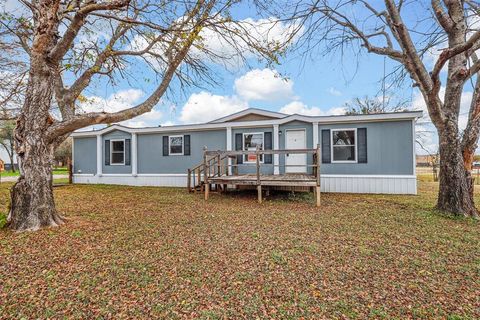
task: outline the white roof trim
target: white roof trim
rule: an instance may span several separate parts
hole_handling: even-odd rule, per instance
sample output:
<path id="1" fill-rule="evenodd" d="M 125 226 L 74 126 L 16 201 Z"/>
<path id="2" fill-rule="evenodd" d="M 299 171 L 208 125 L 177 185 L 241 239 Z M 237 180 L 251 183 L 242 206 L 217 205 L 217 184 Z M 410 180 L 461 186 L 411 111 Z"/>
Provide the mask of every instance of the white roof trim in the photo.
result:
<path id="1" fill-rule="evenodd" d="M 251 114 L 265 116 L 280 119 L 278 118 L 283 118 L 289 116 L 286 114 L 265 110 L 254 108 L 247 108 L 247 109 L 219 118 L 209 122 L 207 123 L 215 123 L 226 122 L 241 117 Z"/>
<path id="2" fill-rule="evenodd" d="M 102 135 L 115 130 L 118 130 L 130 133 L 159 133 L 180 132 L 191 131 L 214 130 L 225 129 L 226 127 L 237 128 L 271 127 L 271 126 L 284 124 L 293 121 L 301 121 L 309 123 L 328 124 L 334 124 L 366 122 L 377 122 L 401 120 L 413 120 L 422 117 L 423 111 L 413 111 L 411 112 L 403 112 L 363 115 L 320 116 L 314 117 L 295 114 L 280 119 L 253 121 L 246 121 L 223 123 L 210 123 L 186 125 L 180 125 L 159 127 L 131 128 L 116 124 L 107 127 L 100 130 L 90 131 L 78 131 L 71 134 L 72 137 L 85 137 Z"/>

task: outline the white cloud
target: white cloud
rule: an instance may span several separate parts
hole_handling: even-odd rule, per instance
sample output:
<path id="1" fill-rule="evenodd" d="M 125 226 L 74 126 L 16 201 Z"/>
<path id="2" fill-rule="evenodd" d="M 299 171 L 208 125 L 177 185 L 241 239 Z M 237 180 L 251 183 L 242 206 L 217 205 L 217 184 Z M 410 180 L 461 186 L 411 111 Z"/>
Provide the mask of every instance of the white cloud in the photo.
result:
<path id="1" fill-rule="evenodd" d="M 86 97 L 86 101 L 80 104 L 80 108 L 85 112 L 98 112 L 102 111 L 110 113 L 116 112 L 130 108 L 139 103 L 142 97 L 144 97 L 144 92 L 139 89 L 128 89 L 126 90 L 122 90 L 116 93 L 112 94 L 108 98 L 104 98 L 97 96 L 92 96 Z M 142 127 L 154 125 L 157 125 L 159 121 L 163 116 L 162 112 L 158 110 L 157 106 L 151 111 L 141 115 L 132 119 L 121 122 L 122 125 L 133 127 Z"/>
<path id="2" fill-rule="evenodd" d="M 149 112 L 129 120 L 127 120 L 121 123 L 122 124 L 126 126 L 139 128 L 142 127 L 153 126 L 158 125 L 159 121 L 163 118 L 163 114 L 161 111 L 154 109 L 153 110 Z"/>
<path id="3" fill-rule="evenodd" d="M 279 22 L 276 18 L 256 19 L 249 18 L 233 23 L 224 23 L 224 30 L 230 30 L 230 33 L 224 32 L 220 33 L 208 26 L 204 28 L 200 34 L 200 39 L 194 48 L 192 48 L 192 55 L 218 63 L 220 62 L 228 67 L 232 67 L 237 68 L 243 64 L 243 58 L 247 59 L 257 57 L 259 53 L 252 49 L 250 42 L 268 51 L 272 52 L 278 48 L 279 44 L 287 43 L 291 44 L 296 41 L 303 31 L 303 27 L 299 27 L 296 23 Z"/>
<path id="4" fill-rule="evenodd" d="M 140 98 L 144 96 L 144 92 L 139 89 L 126 89 L 110 95 L 108 98 L 104 98 L 97 96 L 92 96 L 86 97 L 86 102 L 81 103 L 81 109 L 86 112 L 97 112 L 101 111 L 108 112 L 115 112 L 126 109 L 133 106 L 135 102 L 139 101 Z"/>
<path id="5" fill-rule="evenodd" d="M 280 112 L 288 114 L 298 114 L 310 116 L 314 116 L 337 115 L 341 115 L 345 114 L 346 110 L 344 107 L 335 107 L 328 110 L 324 111 L 317 107 L 311 106 L 313 107 L 309 107 L 301 101 L 294 101 L 289 103 L 280 109 Z"/>
<path id="6" fill-rule="evenodd" d="M 194 45 L 188 52 L 190 57 L 212 63 L 219 64 L 229 69 L 238 69 L 243 66 L 246 60 L 254 58 L 261 58 L 258 50 L 253 49 L 254 47 L 261 48 L 266 52 L 272 52 L 288 46 L 297 41 L 303 29 L 295 23 L 278 21 L 276 18 L 259 19 L 257 20 L 250 18 L 234 22 L 219 22 L 224 17 L 218 17 L 217 23 L 213 26 L 205 26 L 200 33 Z M 133 50 L 141 50 L 146 48 L 151 41 L 155 38 L 156 34 L 150 34 L 146 35 L 135 35 L 127 48 Z M 157 70 L 162 70 L 165 66 L 163 61 L 151 55 L 145 55 L 144 58 Z M 164 52 L 168 46 L 168 42 L 159 42 L 150 51 L 159 56 L 164 56 Z"/>
<path id="7" fill-rule="evenodd" d="M 180 119 L 183 123 L 194 123 L 207 122 L 248 108 L 248 103 L 245 101 L 235 96 L 230 97 L 226 96 L 216 95 L 203 91 L 199 93 L 192 94 L 182 109 Z"/>
<path id="8" fill-rule="evenodd" d="M 342 94 L 342 92 L 333 87 L 331 87 L 328 89 L 328 93 L 329 93 L 334 96 L 341 96 Z"/>
<path id="9" fill-rule="evenodd" d="M 266 68 L 262 70 L 258 69 L 251 70 L 241 77 L 235 80 L 234 88 L 238 95 L 246 100 L 276 101 L 290 99 L 293 97 L 293 83 L 291 80 L 287 80 L 281 77 L 277 71 Z"/>
<path id="10" fill-rule="evenodd" d="M 420 133 L 422 143 L 429 152 L 435 152 L 438 148 L 438 138 L 436 130 L 429 117 L 428 110 L 423 97 L 420 92 L 416 92 L 413 98 L 412 105 L 414 110 L 423 110 L 423 118 L 418 120 L 416 125 L 417 133 Z M 468 121 L 468 116 L 470 105 L 472 98 L 472 91 L 465 91 L 462 93 L 461 102 L 458 123 L 460 132 L 465 129 Z M 443 102 L 445 94 L 445 87 L 441 87 L 439 94 L 440 98 Z M 426 151 L 418 147 L 417 150 L 420 154 L 424 154 Z"/>
<path id="11" fill-rule="evenodd" d="M 161 122 L 161 126 L 171 126 L 176 125 L 176 123 L 172 121 L 167 121 L 162 123 Z"/>
<path id="12" fill-rule="evenodd" d="M 282 107 L 279 111 L 287 114 L 299 114 L 311 116 L 326 115 L 338 115 L 345 114 L 346 110 L 344 107 L 337 107 L 324 111 L 314 105 L 310 107 L 300 101 L 291 99 L 296 99 L 293 90 L 293 82 L 282 79 L 275 70 L 267 69 L 255 69 L 236 79 L 234 87 L 236 93 L 232 96 L 215 95 L 204 91 L 191 95 L 183 107 L 179 118 L 182 123 L 197 123 L 206 122 L 240 111 L 249 107 L 249 101 L 254 100 L 273 101 L 290 100 L 291 102 Z"/>
<path id="13" fill-rule="evenodd" d="M 473 92 L 469 91 L 462 92 L 460 109 L 459 122 L 459 129 L 461 130 L 465 129 L 468 119 L 468 114 L 472 97 L 472 93 Z M 418 92 L 416 92 L 412 102 L 412 106 L 414 110 L 422 110 L 424 113 L 424 117 L 422 120 L 423 123 L 427 122 L 430 123 L 430 119 L 428 114 L 428 110 L 422 95 Z M 445 91 L 445 87 L 441 87 L 439 94 L 441 101 L 444 101 Z"/>
<path id="14" fill-rule="evenodd" d="M 282 113 L 289 114 L 299 114 L 311 116 L 316 116 L 323 115 L 323 111 L 317 107 L 309 107 L 302 102 L 300 101 L 294 101 L 289 103 L 280 109 L 281 114 Z"/>

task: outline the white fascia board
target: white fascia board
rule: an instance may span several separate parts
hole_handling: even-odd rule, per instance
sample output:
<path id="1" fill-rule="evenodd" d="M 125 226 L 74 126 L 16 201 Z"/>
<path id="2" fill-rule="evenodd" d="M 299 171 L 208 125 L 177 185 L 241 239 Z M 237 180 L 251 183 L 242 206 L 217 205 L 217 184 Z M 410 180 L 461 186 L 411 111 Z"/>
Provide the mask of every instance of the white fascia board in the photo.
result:
<path id="1" fill-rule="evenodd" d="M 364 115 L 338 116 L 317 116 L 319 117 L 304 116 L 295 114 L 284 118 L 271 120 L 249 121 L 222 123 L 210 123 L 187 125 L 182 125 L 159 127 L 135 128 L 131 128 L 118 125 L 113 125 L 97 131 L 87 131 L 75 132 L 70 135 L 73 137 L 90 137 L 104 134 L 114 130 L 119 130 L 131 133 L 145 134 L 148 133 L 165 133 L 174 132 L 197 131 L 221 129 L 225 129 L 226 127 L 237 128 L 271 127 L 274 125 L 284 124 L 295 120 L 310 123 L 318 122 L 319 125 L 326 124 L 368 122 L 394 121 L 399 120 L 410 120 L 420 118 L 424 112 L 421 111 L 415 111 L 411 112 L 404 112 Z"/>
<path id="2" fill-rule="evenodd" d="M 249 108 L 220 118 L 219 118 L 209 122 L 207 123 L 217 123 L 224 122 L 250 114 L 254 114 L 258 115 L 271 117 L 276 118 L 283 118 L 288 116 L 287 114 L 266 110 L 259 109 L 255 108 Z"/>
<path id="3" fill-rule="evenodd" d="M 424 111 L 413 111 L 409 112 L 403 112 L 387 113 L 379 114 L 357 115 L 345 115 L 323 116 L 305 116 L 296 114 L 286 118 L 282 119 L 283 123 L 292 121 L 293 120 L 297 120 L 307 122 L 318 122 L 319 124 L 332 123 L 343 123 L 347 122 L 352 123 L 359 122 L 382 121 L 407 120 L 416 119 L 422 117 Z"/>

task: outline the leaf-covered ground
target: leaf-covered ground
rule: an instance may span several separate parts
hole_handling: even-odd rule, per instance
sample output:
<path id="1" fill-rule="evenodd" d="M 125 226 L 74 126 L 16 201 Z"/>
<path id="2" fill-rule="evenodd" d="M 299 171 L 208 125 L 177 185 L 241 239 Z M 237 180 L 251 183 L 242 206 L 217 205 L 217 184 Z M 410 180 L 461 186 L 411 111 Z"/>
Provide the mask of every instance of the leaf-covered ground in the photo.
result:
<path id="1" fill-rule="evenodd" d="M 443 216 L 432 210 L 435 197 L 436 183 L 420 182 L 420 196 L 322 194 L 322 208 L 315 208 L 310 195 L 271 197 L 262 205 L 257 205 L 255 194 L 212 195 L 210 202 L 203 202 L 201 194 L 187 194 L 184 189 L 144 188 L 113 186 L 66 186 L 55 189 L 58 208 L 69 220 L 67 225 L 34 233 L 16 233 L 0 230 L 0 318 L 205 318 L 271 318 L 406 319 L 474 319 L 480 317 L 480 222 Z M 6 210 L 9 184 L 0 186 L 0 205 Z"/>

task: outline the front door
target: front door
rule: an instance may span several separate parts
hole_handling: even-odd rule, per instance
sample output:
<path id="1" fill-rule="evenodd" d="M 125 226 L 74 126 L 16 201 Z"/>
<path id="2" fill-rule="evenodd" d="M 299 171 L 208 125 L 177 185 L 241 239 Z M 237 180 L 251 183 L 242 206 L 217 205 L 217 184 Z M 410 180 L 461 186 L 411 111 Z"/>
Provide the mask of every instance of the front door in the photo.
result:
<path id="1" fill-rule="evenodd" d="M 306 173 L 307 155 L 305 154 L 290 154 L 286 153 L 286 164 L 285 173 Z M 306 149 L 306 131 L 302 129 L 303 130 L 286 130 L 286 149 Z"/>

